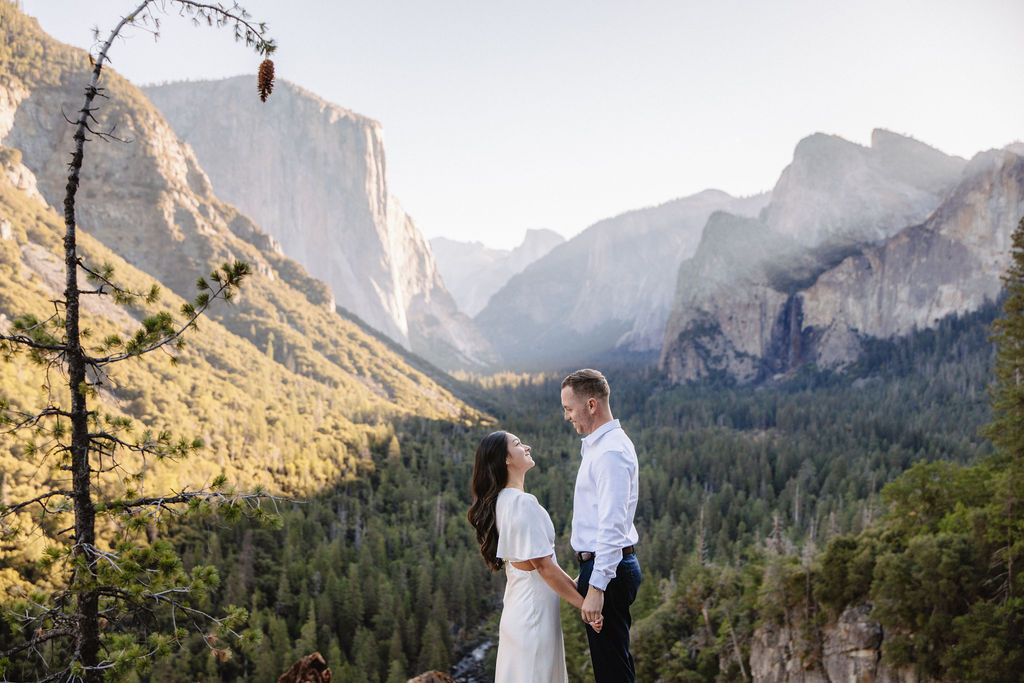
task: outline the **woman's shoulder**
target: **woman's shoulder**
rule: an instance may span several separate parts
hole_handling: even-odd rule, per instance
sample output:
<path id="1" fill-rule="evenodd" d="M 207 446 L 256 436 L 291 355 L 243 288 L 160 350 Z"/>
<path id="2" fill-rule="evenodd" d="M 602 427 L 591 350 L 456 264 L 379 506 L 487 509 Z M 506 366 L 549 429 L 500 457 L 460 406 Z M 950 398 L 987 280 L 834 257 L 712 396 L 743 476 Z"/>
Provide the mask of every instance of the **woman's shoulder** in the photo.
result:
<path id="1" fill-rule="evenodd" d="M 543 509 L 538 500 L 534 495 L 512 487 L 501 490 L 497 499 L 497 503 L 508 505 L 516 509 L 533 508 L 538 508 Z"/>

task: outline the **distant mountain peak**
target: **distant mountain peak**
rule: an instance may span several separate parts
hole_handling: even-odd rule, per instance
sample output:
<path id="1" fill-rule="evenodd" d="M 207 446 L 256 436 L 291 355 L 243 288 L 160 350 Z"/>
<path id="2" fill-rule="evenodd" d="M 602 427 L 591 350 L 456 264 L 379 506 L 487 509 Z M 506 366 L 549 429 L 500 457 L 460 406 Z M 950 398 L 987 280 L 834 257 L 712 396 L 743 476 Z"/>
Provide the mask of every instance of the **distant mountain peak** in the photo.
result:
<path id="1" fill-rule="evenodd" d="M 943 194 L 956 182 L 966 163 L 963 159 L 947 155 L 919 141 L 877 128 L 872 135 L 872 147 L 865 147 L 834 135 L 816 133 L 801 140 L 795 148 L 792 162 L 783 171 L 772 193 L 771 202 L 764 212 L 764 222 L 772 230 L 811 247 L 836 242 L 885 240 L 907 224 L 921 221 L 937 206 Z"/>
<path id="2" fill-rule="evenodd" d="M 711 215 L 696 255 L 680 268 L 676 298 L 665 334 L 660 367 L 677 381 L 694 380 L 720 371 L 740 381 L 758 381 L 809 363 L 834 370 L 856 360 L 866 338 L 884 339 L 933 326 L 945 316 L 972 312 L 998 296 L 1011 233 L 1024 208 L 1024 158 L 1007 149 L 978 153 L 969 163 L 908 137 L 879 129 L 874 132 L 870 149 L 824 133 L 810 136 L 799 142 L 792 163 L 784 171 L 760 220 L 738 218 L 721 212 Z"/>
<path id="3" fill-rule="evenodd" d="M 511 250 L 490 248 L 478 241 L 465 242 L 443 237 L 435 237 L 431 241 L 439 271 L 462 312 L 471 316 L 475 315 L 486 306 L 492 294 L 497 291 L 512 277 L 565 241 L 559 233 L 548 229 L 527 229 L 520 245 Z"/>

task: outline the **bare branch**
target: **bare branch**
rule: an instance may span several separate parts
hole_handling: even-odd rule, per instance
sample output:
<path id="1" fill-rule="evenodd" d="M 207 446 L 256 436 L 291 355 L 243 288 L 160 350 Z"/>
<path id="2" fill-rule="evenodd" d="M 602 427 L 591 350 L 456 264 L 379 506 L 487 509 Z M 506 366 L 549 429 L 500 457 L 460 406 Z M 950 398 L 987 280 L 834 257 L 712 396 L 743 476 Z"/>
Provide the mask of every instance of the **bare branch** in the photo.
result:
<path id="1" fill-rule="evenodd" d="M 4 651 L 0 653 L 0 658 L 4 658 L 46 642 L 55 638 L 64 637 L 70 637 L 75 635 L 74 629 L 68 628 L 62 628 L 43 632 L 37 631 L 31 640 Z M 46 681 L 51 679 L 42 679 Z"/>
<path id="2" fill-rule="evenodd" d="M 59 352 L 66 351 L 66 345 L 61 345 L 43 344 L 35 341 L 29 337 L 22 335 L 12 335 L 0 334 L 0 340 L 7 341 L 28 347 L 34 349 L 46 351 Z"/>
<path id="3" fill-rule="evenodd" d="M 179 4 L 186 7 L 191 7 L 208 14 L 204 16 L 217 15 L 217 26 L 222 26 L 231 21 L 235 22 L 236 28 L 235 37 L 239 40 L 244 39 L 248 45 L 255 45 L 258 52 L 267 57 L 275 51 L 276 46 L 273 40 L 263 38 L 266 28 L 265 24 L 254 25 L 248 21 L 249 14 L 236 2 L 230 8 L 226 8 L 219 4 L 213 4 L 191 0 L 174 0 Z M 244 26 L 247 35 L 240 35 L 237 29 L 239 25 Z"/>
<path id="4" fill-rule="evenodd" d="M 5 517 L 23 508 L 38 502 L 46 513 L 51 513 L 57 512 L 60 510 L 50 510 L 41 502 L 53 497 L 60 496 L 66 498 L 70 497 L 74 491 L 66 490 L 57 490 L 42 494 L 32 499 L 28 500 L 9 506 L 0 514 L 0 518 Z"/>
<path id="5" fill-rule="evenodd" d="M 0 431 L 0 434 L 10 434 L 23 429 L 37 425 L 42 419 L 51 416 L 66 417 L 70 417 L 70 413 L 51 406 L 36 414 L 32 414 L 7 408 L 0 410 L 0 415 L 4 412 L 24 418 L 20 422 L 16 422 L 13 426 L 6 430 Z"/>
<path id="6" fill-rule="evenodd" d="M 183 490 L 171 496 L 146 497 L 128 501 L 116 501 L 110 504 L 108 509 L 118 512 L 129 512 L 145 507 L 158 507 L 173 513 L 178 512 L 169 506 L 191 502 L 196 499 L 216 500 L 222 503 L 232 504 L 238 501 L 269 500 L 275 504 L 275 510 L 277 502 L 301 502 L 269 494 L 264 492 L 246 493 L 231 493 L 205 490 L 189 491 Z"/>

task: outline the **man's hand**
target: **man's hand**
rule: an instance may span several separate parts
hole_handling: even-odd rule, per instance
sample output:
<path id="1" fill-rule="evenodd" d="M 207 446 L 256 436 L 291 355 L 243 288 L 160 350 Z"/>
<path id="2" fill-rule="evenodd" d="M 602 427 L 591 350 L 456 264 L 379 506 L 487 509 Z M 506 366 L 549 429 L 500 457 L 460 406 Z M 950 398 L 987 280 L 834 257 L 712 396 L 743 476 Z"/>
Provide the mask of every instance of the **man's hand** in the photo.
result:
<path id="1" fill-rule="evenodd" d="M 589 624 L 601 619 L 604 600 L 604 591 L 590 585 L 581 608 L 581 614 L 583 621 Z"/>

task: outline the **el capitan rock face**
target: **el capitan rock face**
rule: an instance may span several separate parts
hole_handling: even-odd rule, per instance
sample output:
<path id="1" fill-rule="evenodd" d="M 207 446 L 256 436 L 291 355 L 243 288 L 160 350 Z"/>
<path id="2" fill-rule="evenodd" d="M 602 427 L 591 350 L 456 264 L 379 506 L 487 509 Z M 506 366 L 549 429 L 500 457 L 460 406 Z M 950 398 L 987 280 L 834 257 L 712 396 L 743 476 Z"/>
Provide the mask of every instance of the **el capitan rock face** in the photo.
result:
<path id="1" fill-rule="evenodd" d="M 428 243 L 387 187 L 385 158 L 380 123 L 329 103 L 285 81 L 279 81 L 271 98 L 259 107 L 250 106 L 254 79 L 241 77 L 219 81 L 189 82 L 145 88 L 146 93 L 174 128 L 175 133 L 191 146 L 218 196 L 240 208 L 281 244 L 282 251 L 330 286 L 340 306 L 393 339 L 441 366 L 478 368 L 495 360 L 492 351 L 468 317 L 460 313 L 441 279 Z"/>
<path id="2" fill-rule="evenodd" d="M 801 158 L 821 154 L 821 135 L 802 142 L 759 221 L 721 214 L 709 221 L 696 255 L 680 267 L 676 300 L 666 330 L 661 366 L 675 381 L 696 380 L 719 372 L 743 382 L 762 380 L 809 362 L 828 369 L 842 368 L 858 358 L 865 338 L 890 338 L 933 326 L 945 316 L 973 311 L 996 299 L 1001 289 L 1000 276 L 1009 261 L 1009 238 L 1024 209 L 1024 159 L 1011 148 L 979 154 L 969 163 L 931 151 L 916 142 L 877 130 L 873 138 L 881 152 L 849 151 L 847 142 L 829 138 L 824 146 L 839 146 L 842 163 Z M 854 164 L 856 179 L 827 177 L 850 170 L 848 159 L 875 158 L 875 173 L 864 175 L 865 164 Z M 808 177 L 809 191 L 794 181 L 793 167 L 808 167 L 817 163 L 820 174 Z M 833 188 L 834 202 L 822 188 Z"/>

